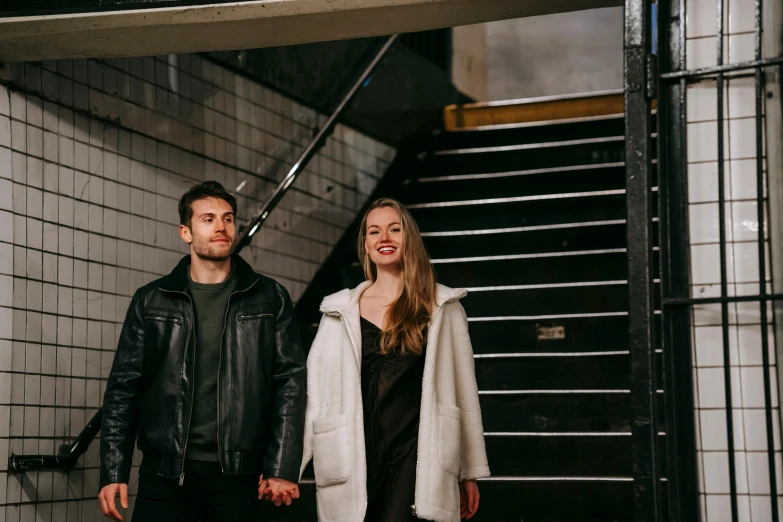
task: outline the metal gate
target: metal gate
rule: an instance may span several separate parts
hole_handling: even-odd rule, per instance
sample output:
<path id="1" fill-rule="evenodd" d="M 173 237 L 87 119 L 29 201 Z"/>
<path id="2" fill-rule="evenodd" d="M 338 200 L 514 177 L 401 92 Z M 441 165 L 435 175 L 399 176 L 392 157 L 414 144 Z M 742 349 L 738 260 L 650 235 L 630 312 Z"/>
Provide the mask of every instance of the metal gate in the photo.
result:
<path id="1" fill-rule="evenodd" d="M 627 214 L 632 392 L 635 521 L 708 521 L 716 506 L 727 506 L 721 519 L 779 521 L 780 427 L 775 337 L 776 315 L 783 293 L 772 275 L 782 259 L 778 251 L 783 232 L 780 222 L 780 85 L 780 5 L 754 0 L 661 0 L 654 6 L 644 0 L 625 1 L 625 51 Z M 714 244 L 700 245 L 690 235 L 704 223 L 703 213 L 696 214 L 689 178 L 698 170 L 714 181 L 714 222 L 705 225 L 715 234 Z M 704 7 L 714 1 L 713 34 L 714 65 L 691 65 L 697 48 L 706 42 L 695 42 L 687 22 L 704 24 Z M 752 91 L 750 111 L 739 125 L 727 113 L 733 100 L 727 99 L 730 82 L 741 81 Z M 698 85 L 714 115 L 700 127 L 689 127 L 688 91 Z M 743 39 L 753 41 L 752 57 L 729 51 L 736 14 L 749 15 Z M 752 169 L 744 178 L 740 167 L 735 177 L 735 149 L 726 135 L 734 132 L 753 153 L 742 158 L 742 167 Z M 758 361 L 746 364 L 740 332 L 758 334 Z M 727 437 L 713 454 L 712 436 L 701 423 L 706 416 L 723 419 L 723 425 L 714 431 Z M 743 271 L 751 258 L 756 282 L 740 282 L 737 267 L 737 251 L 745 252 Z M 714 252 L 715 281 L 699 284 L 704 278 L 703 252 Z M 736 205 L 755 210 L 755 216 L 747 216 L 739 233 L 734 225 Z M 715 473 L 728 479 L 726 487 L 713 494 L 710 489 Z M 711 344 L 697 336 L 695 327 L 719 333 Z M 758 386 L 758 404 L 745 399 L 748 386 Z M 700 147 L 710 150 L 704 166 L 694 160 Z M 703 366 L 695 348 L 720 362 Z M 742 198 L 733 197 L 734 182 L 748 187 Z M 758 382 L 742 382 L 745 376 L 761 376 Z M 707 460 L 721 465 L 704 471 Z M 748 433 L 760 441 L 751 449 Z M 751 460 L 766 466 L 749 470 Z M 686 13 L 695 4 L 702 12 Z M 707 384 L 705 376 L 720 377 Z"/>

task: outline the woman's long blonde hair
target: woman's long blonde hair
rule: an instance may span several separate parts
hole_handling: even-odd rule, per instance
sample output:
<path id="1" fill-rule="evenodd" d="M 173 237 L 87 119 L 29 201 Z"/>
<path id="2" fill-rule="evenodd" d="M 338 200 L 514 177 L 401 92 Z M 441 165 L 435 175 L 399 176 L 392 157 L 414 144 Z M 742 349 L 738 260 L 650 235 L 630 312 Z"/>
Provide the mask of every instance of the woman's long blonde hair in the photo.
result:
<path id="1" fill-rule="evenodd" d="M 378 208 L 389 207 L 397 211 L 400 217 L 402 233 L 402 239 L 400 259 L 403 283 L 401 295 L 391 305 L 387 313 L 385 324 L 386 328 L 381 335 L 380 344 L 381 353 L 387 354 L 393 351 L 403 355 L 410 354 L 421 355 L 426 341 L 427 330 L 435 302 L 435 273 L 421 236 L 418 226 L 408 210 L 398 201 L 388 198 L 381 198 L 372 203 L 362 219 L 357 245 L 359 258 L 362 264 L 367 280 L 374 282 L 377 277 L 377 267 L 371 260 L 365 246 L 367 219 L 370 212 Z"/>

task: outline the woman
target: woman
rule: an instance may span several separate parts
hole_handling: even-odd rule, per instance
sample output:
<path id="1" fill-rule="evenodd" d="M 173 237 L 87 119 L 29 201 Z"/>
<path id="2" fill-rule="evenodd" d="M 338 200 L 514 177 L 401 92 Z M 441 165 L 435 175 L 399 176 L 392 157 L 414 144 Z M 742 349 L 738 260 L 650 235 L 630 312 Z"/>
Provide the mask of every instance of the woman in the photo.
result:
<path id="1" fill-rule="evenodd" d="M 345 289 L 322 300 L 323 317 L 308 359 L 308 398 L 302 470 L 313 457 L 319 521 L 397 522 L 419 518 L 448 522 L 472 517 L 478 508 L 479 494 L 475 480 L 489 475 L 467 318 L 459 301 L 467 292 L 438 285 L 417 226 L 409 212 L 397 201 L 382 198 L 371 205 L 361 224 L 358 247 L 367 280 L 352 290 Z"/>

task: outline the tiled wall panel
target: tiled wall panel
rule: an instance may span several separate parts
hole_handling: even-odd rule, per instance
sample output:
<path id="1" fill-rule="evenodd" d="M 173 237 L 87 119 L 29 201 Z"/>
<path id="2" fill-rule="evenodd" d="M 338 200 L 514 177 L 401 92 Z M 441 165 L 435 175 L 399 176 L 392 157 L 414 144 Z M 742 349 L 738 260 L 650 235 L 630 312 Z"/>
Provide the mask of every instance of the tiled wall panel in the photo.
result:
<path id="1" fill-rule="evenodd" d="M 99 406 L 124 314 L 136 288 L 170 271 L 187 249 L 177 234 L 179 197 L 190 186 L 207 179 L 216 179 L 239 198 L 240 223 L 259 206 L 289 169 L 324 116 L 195 55 L 114 60 L 65 61 L 13 65 L 13 85 L 0 85 L 0 219 L 6 225 L 0 228 L 0 522 L 62 521 L 77 522 L 102 519 L 97 503 L 98 457 L 96 442 L 70 475 L 56 472 L 13 474 L 6 471 L 8 454 L 56 453 L 60 445 L 79 433 Z M 280 280 L 296 300 L 387 168 L 395 150 L 349 128 L 339 126 L 242 255 L 259 271 Z"/>

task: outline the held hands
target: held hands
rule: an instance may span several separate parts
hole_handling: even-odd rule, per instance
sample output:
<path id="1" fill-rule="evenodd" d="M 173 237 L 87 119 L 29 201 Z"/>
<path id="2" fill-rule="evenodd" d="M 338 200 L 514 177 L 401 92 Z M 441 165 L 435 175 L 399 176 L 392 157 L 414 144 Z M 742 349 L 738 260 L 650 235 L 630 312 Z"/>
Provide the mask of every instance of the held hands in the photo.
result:
<path id="1" fill-rule="evenodd" d="M 258 500 L 264 498 L 270 501 L 277 507 L 283 504 L 290 506 L 293 500 L 298 499 L 300 495 L 298 485 L 281 478 L 275 478 L 265 479 L 262 474 L 259 479 Z"/>
<path id="2" fill-rule="evenodd" d="M 128 484 L 111 483 L 102 488 L 99 494 L 99 500 L 103 515 L 115 521 L 122 522 L 123 518 L 116 507 L 115 497 L 119 494 L 121 506 L 126 510 L 128 507 Z"/>
<path id="3" fill-rule="evenodd" d="M 461 518 L 468 520 L 474 516 L 478 509 L 480 496 L 478 487 L 476 481 L 470 480 L 466 480 L 459 483 L 460 501 L 460 506 Z"/>

